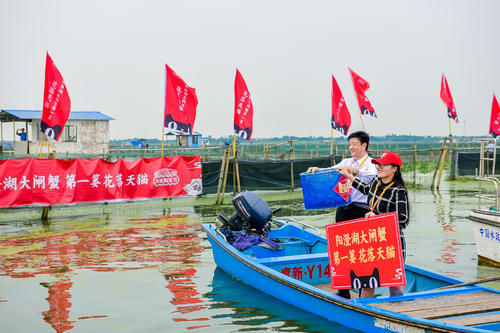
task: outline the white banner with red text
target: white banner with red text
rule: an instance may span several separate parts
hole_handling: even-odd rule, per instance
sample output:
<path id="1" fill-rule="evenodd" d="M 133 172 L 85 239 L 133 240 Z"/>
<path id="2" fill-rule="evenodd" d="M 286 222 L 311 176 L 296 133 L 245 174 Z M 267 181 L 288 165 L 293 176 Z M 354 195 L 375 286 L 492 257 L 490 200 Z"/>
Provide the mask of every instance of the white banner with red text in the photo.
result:
<path id="1" fill-rule="evenodd" d="M 121 159 L 113 163 L 102 159 L 75 159 L 71 160 L 49 159 L 13 159 L 0 161 L 0 207 L 10 207 L 34 204 L 51 205 L 63 203 L 93 202 L 122 199 L 159 198 L 189 195 L 198 195 L 202 193 L 201 163 L 200 156 L 192 156 L 162 157 L 147 159 L 143 158 L 133 161 L 129 161 Z"/>

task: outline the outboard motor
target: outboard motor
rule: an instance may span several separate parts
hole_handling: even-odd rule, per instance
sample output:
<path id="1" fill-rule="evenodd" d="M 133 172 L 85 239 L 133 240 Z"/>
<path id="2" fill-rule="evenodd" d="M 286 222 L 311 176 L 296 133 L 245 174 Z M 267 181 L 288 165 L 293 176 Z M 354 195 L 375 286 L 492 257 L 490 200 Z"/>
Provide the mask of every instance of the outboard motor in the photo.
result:
<path id="1" fill-rule="evenodd" d="M 224 225 L 235 231 L 239 231 L 244 230 L 245 232 L 249 232 L 253 229 L 262 234 L 267 224 L 271 219 L 273 213 L 265 201 L 255 194 L 245 190 L 236 195 L 232 200 L 232 202 L 236 209 L 236 211 L 229 219 L 221 213 L 218 217 Z"/>

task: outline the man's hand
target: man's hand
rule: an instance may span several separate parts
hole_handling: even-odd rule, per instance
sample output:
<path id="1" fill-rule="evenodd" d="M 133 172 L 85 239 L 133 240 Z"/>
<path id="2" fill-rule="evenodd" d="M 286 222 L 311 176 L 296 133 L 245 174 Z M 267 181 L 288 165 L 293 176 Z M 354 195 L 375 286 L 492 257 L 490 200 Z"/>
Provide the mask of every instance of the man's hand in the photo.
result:
<path id="1" fill-rule="evenodd" d="M 307 172 L 315 173 L 316 172 L 320 170 L 320 168 L 316 167 L 309 167 L 307 170 Z"/>
<path id="2" fill-rule="evenodd" d="M 350 166 L 348 167 L 347 168 L 347 169 L 351 174 L 356 175 L 358 174 L 359 170 L 357 168 Z"/>

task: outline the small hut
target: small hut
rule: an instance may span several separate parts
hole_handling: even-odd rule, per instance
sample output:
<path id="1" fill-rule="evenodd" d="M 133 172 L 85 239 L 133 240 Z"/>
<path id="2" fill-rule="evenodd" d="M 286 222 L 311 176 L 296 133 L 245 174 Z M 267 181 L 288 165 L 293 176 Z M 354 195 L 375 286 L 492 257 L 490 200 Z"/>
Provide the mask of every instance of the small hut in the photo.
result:
<path id="1" fill-rule="evenodd" d="M 47 143 L 48 147 L 43 149 L 44 152 L 48 150 L 59 153 L 82 154 L 101 154 L 109 152 L 109 121 L 115 119 L 98 111 L 71 111 L 71 112 L 58 142 L 51 142 L 44 136 L 43 143 Z M 2 142 L 8 137 L 13 137 L 14 149 L 16 155 L 37 154 L 40 150 L 41 133 L 40 129 L 42 113 L 42 110 L 8 110 L 0 109 L 0 135 Z M 21 140 L 23 137 L 17 134 L 23 128 L 25 135 L 25 140 Z"/>
<path id="2" fill-rule="evenodd" d="M 177 130 L 169 129 L 165 134 L 167 142 L 172 142 L 173 140 L 169 141 L 169 137 L 174 137 L 175 142 L 175 146 L 184 147 L 201 147 L 202 143 L 202 134 L 198 132 L 194 131 L 192 135 Z"/>

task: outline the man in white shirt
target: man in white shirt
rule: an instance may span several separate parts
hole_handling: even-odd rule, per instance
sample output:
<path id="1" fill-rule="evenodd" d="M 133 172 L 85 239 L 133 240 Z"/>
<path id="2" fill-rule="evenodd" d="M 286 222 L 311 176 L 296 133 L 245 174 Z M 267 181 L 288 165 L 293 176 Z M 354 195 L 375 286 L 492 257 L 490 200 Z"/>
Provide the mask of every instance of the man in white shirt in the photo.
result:
<path id="1" fill-rule="evenodd" d="M 369 183 L 377 174 L 376 166 L 371 162 L 372 158 L 368 156 L 369 136 L 366 132 L 362 131 L 352 132 L 348 137 L 349 147 L 352 157 L 344 159 L 338 164 L 327 169 L 346 168 L 355 176 L 365 183 Z M 340 222 L 365 217 L 366 213 L 370 211 L 367 202 L 367 195 L 363 194 L 356 189 L 350 187 L 351 191 L 351 203 L 345 206 L 337 208 L 336 215 L 336 222 Z M 346 298 L 350 298 L 349 290 L 339 290 L 338 295 Z M 317 167 L 310 167 L 307 171 L 313 173 L 321 169 Z"/>

